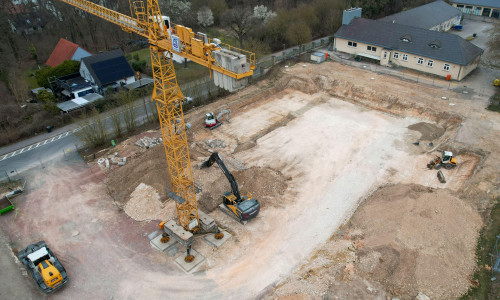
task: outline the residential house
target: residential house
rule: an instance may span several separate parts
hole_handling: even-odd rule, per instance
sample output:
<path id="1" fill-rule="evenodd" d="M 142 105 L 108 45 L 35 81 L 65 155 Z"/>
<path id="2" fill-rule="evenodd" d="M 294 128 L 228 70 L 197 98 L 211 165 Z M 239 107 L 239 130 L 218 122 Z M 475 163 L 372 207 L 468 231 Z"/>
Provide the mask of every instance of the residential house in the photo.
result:
<path id="1" fill-rule="evenodd" d="M 135 81 L 135 73 L 126 59 L 122 51 L 120 49 L 98 54 L 93 56 L 85 57 L 81 60 L 80 75 L 91 83 L 92 87 L 101 94 L 105 93 L 106 89 L 109 87 L 114 88 L 128 84 L 129 84 Z"/>
<path id="2" fill-rule="evenodd" d="M 464 12 L 466 14 L 481 16 L 495 18 L 500 18 L 500 0 L 450 0 L 453 6 Z"/>
<path id="3" fill-rule="evenodd" d="M 477 67 L 481 56 L 484 51 L 480 48 L 465 40 L 457 35 L 393 23 L 361 18 L 354 18 L 349 25 L 344 25 L 334 34 L 334 43 L 336 50 L 358 56 L 369 58 L 378 62 L 382 65 L 391 65 L 400 66 L 456 80 L 461 80 Z"/>
<path id="4" fill-rule="evenodd" d="M 81 77 L 79 73 L 76 73 L 68 75 L 62 77 L 56 78 L 57 92 L 62 94 L 67 101 L 57 103 L 57 105 L 62 112 L 67 112 L 84 107 L 90 104 L 103 98 L 103 97 L 95 92 L 92 87 L 89 81 Z"/>
<path id="5" fill-rule="evenodd" d="M 416 27 L 437 31 L 447 31 L 455 25 L 460 24 L 462 13 L 461 11 L 443 1 L 440 0 L 433 2 L 411 9 L 407 10 L 379 19 L 381 21 Z"/>
<path id="6" fill-rule="evenodd" d="M 61 37 L 59 41 L 46 62 L 46 66 L 54 67 L 58 65 L 67 60 L 71 60 L 80 61 L 83 57 L 87 57 L 93 55 L 82 48 L 78 45 L 67 40 Z"/>

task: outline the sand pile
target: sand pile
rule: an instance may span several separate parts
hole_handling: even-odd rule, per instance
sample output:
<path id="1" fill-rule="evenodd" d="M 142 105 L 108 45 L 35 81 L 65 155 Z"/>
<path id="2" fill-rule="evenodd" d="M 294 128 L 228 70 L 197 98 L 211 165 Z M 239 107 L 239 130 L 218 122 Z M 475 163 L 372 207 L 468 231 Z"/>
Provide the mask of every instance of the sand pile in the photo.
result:
<path id="1" fill-rule="evenodd" d="M 483 226 L 479 214 L 465 202 L 456 197 L 447 190 L 439 189 L 438 190 L 410 184 L 411 185 L 397 185 L 381 188 L 362 204 L 351 220 L 353 227 L 361 229 L 365 237 L 365 247 L 357 252 L 358 260 L 357 266 L 361 273 L 385 286 L 387 290 L 396 295 L 415 297 L 420 291 L 434 299 L 455 298 L 467 291 L 469 280 L 476 263 L 473 257 L 479 229 Z"/>
<path id="2" fill-rule="evenodd" d="M 125 206 L 124 210 L 126 214 L 135 220 L 140 221 L 165 220 L 174 218 L 176 213 L 174 201 L 169 201 L 165 204 L 160 201 L 160 197 L 158 193 L 154 188 L 143 183 L 140 183 L 131 195 L 130 199 Z"/>
<path id="3" fill-rule="evenodd" d="M 417 131 L 422 134 L 421 135 L 421 140 L 430 141 L 437 139 L 443 135 L 445 131 L 445 129 L 435 124 L 424 122 L 419 122 L 408 126 L 408 129 L 412 130 Z"/>

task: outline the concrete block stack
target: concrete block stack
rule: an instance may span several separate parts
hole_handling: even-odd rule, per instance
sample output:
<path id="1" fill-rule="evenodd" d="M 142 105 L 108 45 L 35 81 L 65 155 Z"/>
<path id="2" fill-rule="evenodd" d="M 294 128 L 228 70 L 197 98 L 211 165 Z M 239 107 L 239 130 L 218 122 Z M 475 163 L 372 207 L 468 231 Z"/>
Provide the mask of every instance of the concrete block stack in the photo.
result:
<path id="1" fill-rule="evenodd" d="M 238 74 L 244 73 L 250 71 L 250 64 L 247 60 L 246 56 L 242 54 L 232 51 L 224 49 L 212 51 L 212 54 L 218 64 L 222 67 L 228 70 Z M 237 80 L 236 79 L 218 72 L 214 71 L 213 77 L 215 85 L 219 87 L 223 88 L 231 92 L 236 91 L 246 86 L 248 82 L 248 78 L 245 78 Z"/>

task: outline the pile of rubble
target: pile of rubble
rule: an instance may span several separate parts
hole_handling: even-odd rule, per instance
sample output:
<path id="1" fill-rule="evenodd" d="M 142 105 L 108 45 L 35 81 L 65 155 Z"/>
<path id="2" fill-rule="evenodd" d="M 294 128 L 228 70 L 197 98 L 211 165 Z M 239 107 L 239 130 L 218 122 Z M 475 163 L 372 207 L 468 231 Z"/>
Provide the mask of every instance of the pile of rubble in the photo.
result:
<path id="1" fill-rule="evenodd" d="M 146 148 L 147 149 L 163 143 L 162 139 L 160 138 L 158 138 L 144 137 L 140 139 L 134 144 L 142 148 Z"/>
<path id="2" fill-rule="evenodd" d="M 108 158 L 99 158 L 97 162 L 101 169 L 110 169 L 110 165 L 112 164 L 120 166 L 124 166 L 125 165 L 127 161 L 127 157 L 119 157 L 118 151 L 117 153 L 116 151 L 113 155 L 109 155 Z"/>
<path id="3" fill-rule="evenodd" d="M 205 139 L 205 144 L 211 148 L 225 148 L 227 146 L 225 142 L 225 141 L 218 139 L 207 139 L 206 141 Z"/>

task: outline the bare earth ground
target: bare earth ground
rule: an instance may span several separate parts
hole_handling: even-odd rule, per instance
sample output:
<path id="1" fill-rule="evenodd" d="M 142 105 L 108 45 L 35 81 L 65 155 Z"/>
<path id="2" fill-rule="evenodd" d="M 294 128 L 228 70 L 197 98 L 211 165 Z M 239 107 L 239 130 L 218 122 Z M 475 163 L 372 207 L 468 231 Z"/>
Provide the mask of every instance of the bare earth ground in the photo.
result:
<path id="1" fill-rule="evenodd" d="M 175 205 L 165 196 L 168 174 L 161 145 L 145 150 L 134 146 L 137 136 L 108 151 L 129 157 L 127 165 L 107 172 L 92 161 L 87 168 L 76 162 L 59 165 L 34 175 L 29 192 L 19 206 L 20 214 L 1 217 L 0 223 L 16 246 L 21 247 L 38 239 L 45 239 L 61 257 L 72 279 L 68 287 L 55 294 L 54 298 L 128 298 L 132 299 L 183 298 L 331 298 L 352 299 L 394 296 L 409 299 L 422 292 L 434 298 L 455 298 L 466 291 L 475 265 L 473 254 L 482 220 L 480 214 L 490 206 L 492 196 L 499 191 L 498 163 L 495 159 L 499 146 L 499 114 L 484 110 L 485 100 L 364 71 L 329 62 L 319 65 L 295 65 L 237 93 L 189 113 L 186 118 L 193 126 L 188 137 L 199 206 L 234 236 L 218 250 L 198 238 L 193 247 L 207 258 L 205 265 L 193 275 L 185 275 L 172 261 L 185 251 L 179 248 L 164 255 L 150 248 L 146 234 L 156 229 L 158 222 L 175 216 Z M 222 193 L 230 188 L 219 168 L 202 169 L 196 168 L 212 151 L 219 151 L 244 192 L 251 192 L 262 204 L 261 215 L 243 227 L 216 209 Z M 443 170 L 448 183 L 440 184 L 434 172 L 424 166 L 443 149 L 453 150 L 460 165 L 453 170 Z M 217 111 L 231 107 L 231 121 L 212 131 L 203 128 L 203 118 L 206 111 Z M 212 147 L 209 140 L 222 140 L 226 147 Z M 158 136 L 158 132 L 149 132 L 142 135 Z"/>

